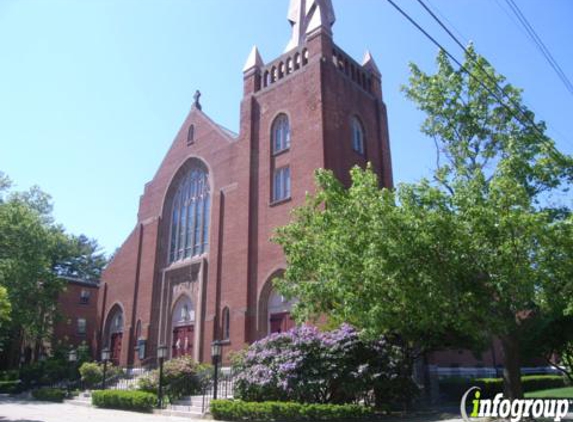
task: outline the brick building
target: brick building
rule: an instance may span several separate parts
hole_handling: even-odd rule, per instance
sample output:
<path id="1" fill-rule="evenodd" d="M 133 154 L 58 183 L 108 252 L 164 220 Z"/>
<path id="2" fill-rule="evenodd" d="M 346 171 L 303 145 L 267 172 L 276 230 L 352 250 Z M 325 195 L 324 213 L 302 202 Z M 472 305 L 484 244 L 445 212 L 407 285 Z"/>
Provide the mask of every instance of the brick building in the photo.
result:
<path id="1" fill-rule="evenodd" d="M 76 347 L 84 343 L 95 350 L 97 335 L 97 311 L 99 284 L 98 282 L 67 277 L 63 279 L 67 282 L 66 288 L 60 294 L 57 302 L 60 318 L 54 325 L 54 346 L 61 345 Z"/>
<path id="2" fill-rule="evenodd" d="M 290 304 L 272 290 L 271 279 L 285 269 L 285 259 L 279 246 L 270 242 L 274 228 L 288 223 L 290 210 L 303 203 L 306 193 L 314 190 L 314 169 L 329 168 L 344 182 L 348 184 L 350 167 L 371 161 L 384 186 L 393 186 L 386 107 L 382 97 L 381 74 L 369 53 L 360 64 L 334 44 L 332 30 L 335 18 L 331 0 L 291 0 L 288 17 L 293 32 L 284 54 L 266 64 L 254 46 L 243 70 L 244 92 L 240 110 L 240 132 L 236 134 L 220 126 L 201 110 L 199 94 L 153 179 L 146 185 L 140 200 L 137 224 L 103 274 L 98 306 L 100 347 L 110 347 L 114 361 L 122 365 L 138 364 L 155 356 L 158 345 L 168 345 L 172 357 L 187 354 L 202 362 L 210 360 L 210 344 L 216 338 L 224 341 L 224 355 L 273 332 L 289 328 L 292 324 L 289 314 Z"/>

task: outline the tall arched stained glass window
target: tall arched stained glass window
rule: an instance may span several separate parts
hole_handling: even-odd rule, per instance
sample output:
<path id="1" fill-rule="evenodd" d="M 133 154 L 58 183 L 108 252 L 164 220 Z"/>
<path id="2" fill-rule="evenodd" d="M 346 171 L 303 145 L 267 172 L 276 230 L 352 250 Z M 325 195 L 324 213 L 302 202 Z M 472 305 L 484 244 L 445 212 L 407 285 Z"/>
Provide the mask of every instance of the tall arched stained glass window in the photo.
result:
<path id="1" fill-rule="evenodd" d="M 172 202 L 171 224 L 169 254 L 169 261 L 173 262 L 194 256 L 199 256 L 208 250 L 208 245 L 210 201 L 208 174 L 202 167 L 193 166 L 180 181 Z"/>

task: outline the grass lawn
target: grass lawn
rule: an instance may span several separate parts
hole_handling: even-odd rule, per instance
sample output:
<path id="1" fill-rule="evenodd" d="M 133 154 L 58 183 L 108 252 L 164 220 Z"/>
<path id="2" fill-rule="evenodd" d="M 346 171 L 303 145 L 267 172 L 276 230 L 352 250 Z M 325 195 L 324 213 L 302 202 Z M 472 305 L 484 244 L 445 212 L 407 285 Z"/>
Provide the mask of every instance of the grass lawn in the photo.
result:
<path id="1" fill-rule="evenodd" d="M 564 398 L 573 399 L 573 387 L 564 387 L 566 388 L 551 389 L 547 390 L 543 390 L 532 392 L 526 393 L 525 396 L 527 398 Z"/>

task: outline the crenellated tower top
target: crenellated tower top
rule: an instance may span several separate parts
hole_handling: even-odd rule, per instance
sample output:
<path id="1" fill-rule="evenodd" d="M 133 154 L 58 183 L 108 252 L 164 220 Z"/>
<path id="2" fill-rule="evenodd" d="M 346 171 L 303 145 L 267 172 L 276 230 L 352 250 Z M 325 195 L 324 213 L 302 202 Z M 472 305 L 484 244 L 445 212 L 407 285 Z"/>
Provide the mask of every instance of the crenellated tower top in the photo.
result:
<path id="1" fill-rule="evenodd" d="M 285 50 L 287 52 L 302 45 L 306 40 L 308 35 L 320 29 L 326 30 L 331 33 L 331 29 L 336 20 L 333 6 L 331 0 L 291 0 L 287 17 L 292 27 L 292 36 Z"/>

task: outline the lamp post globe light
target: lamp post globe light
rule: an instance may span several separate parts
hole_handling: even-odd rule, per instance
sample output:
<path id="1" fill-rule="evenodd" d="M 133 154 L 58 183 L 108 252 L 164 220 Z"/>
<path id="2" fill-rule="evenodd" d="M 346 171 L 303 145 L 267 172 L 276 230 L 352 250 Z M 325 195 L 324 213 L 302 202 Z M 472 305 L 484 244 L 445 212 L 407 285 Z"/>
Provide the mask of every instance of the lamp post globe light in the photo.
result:
<path id="1" fill-rule="evenodd" d="M 214 340 L 211 345 L 211 354 L 212 360 L 214 367 L 214 377 L 213 384 L 214 382 L 213 393 L 213 399 L 217 400 L 218 384 L 218 365 L 221 357 L 222 347 L 220 340 Z"/>
<path id="2" fill-rule="evenodd" d="M 106 388 L 106 377 L 107 363 L 110 359 L 111 354 L 109 348 L 103 348 L 101 354 L 101 358 L 104 364 L 103 371 L 103 376 L 102 389 L 105 390 Z"/>
<path id="3" fill-rule="evenodd" d="M 168 349 L 166 345 L 160 345 L 157 350 L 157 354 L 159 361 L 159 375 L 158 398 L 158 407 L 161 409 L 163 405 L 162 401 L 163 397 L 163 365 L 164 361 L 167 357 Z"/>

